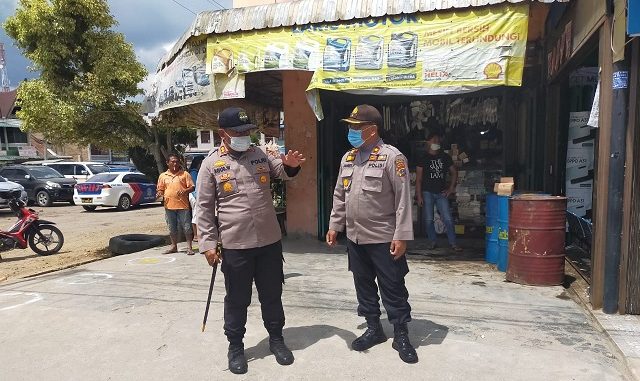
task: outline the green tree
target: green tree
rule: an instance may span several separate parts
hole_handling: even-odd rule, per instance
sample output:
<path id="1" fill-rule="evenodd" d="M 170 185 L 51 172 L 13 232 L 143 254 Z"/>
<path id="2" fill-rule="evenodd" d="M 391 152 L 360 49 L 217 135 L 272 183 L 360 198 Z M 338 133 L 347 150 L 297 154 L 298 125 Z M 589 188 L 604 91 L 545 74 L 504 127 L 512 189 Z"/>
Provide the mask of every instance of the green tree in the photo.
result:
<path id="1" fill-rule="evenodd" d="M 110 13 L 106 0 L 20 0 L 15 14 L 7 19 L 3 26 L 7 33 L 34 65 L 33 69 L 41 73 L 40 78 L 23 82 L 18 88 L 21 110 L 18 114 L 25 130 L 44 134 L 46 139 L 55 143 L 99 144 L 103 148 L 123 149 L 140 146 L 148 150 L 153 156 L 159 171 L 164 170 L 166 145 L 161 139 L 162 129 L 167 127 L 167 122 L 147 124 L 140 114 L 139 105 L 126 100 L 143 93 L 138 86 L 147 74 L 146 69 L 137 60 L 132 46 L 126 42 L 123 35 L 112 30 L 117 23 Z"/>

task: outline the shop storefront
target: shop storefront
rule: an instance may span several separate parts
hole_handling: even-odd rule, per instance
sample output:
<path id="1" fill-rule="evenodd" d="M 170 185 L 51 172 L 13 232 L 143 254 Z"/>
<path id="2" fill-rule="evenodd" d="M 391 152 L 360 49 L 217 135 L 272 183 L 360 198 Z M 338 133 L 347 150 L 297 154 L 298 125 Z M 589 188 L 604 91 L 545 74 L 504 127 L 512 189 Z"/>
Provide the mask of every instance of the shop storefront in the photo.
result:
<path id="1" fill-rule="evenodd" d="M 408 157 L 411 175 L 412 195 L 415 195 L 415 167 L 428 148 L 424 137 L 430 129 L 436 128 L 444 133 L 443 148 L 452 158 L 459 175 L 456 192 L 451 201 L 452 212 L 456 225 L 457 234 L 464 237 L 483 238 L 485 230 L 485 195 L 493 190 L 494 185 L 506 171 L 506 162 L 504 146 L 504 108 L 511 104 L 505 96 L 505 89 L 497 88 L 456 95 L 417 97 L 389 96 L 382 97 L 329 92 L 322 92 L 323 109 L 327 110 L 320 129 L 320 151 L 323 155 L 320 179 L 323 179 L 321 201 L 328 206 L 324 210 L 324 218 L 328 220 L 329 208 L 338 170 L 339 161 L 343 153 L 351 148 L 345 138 L 347 130 L 339 121 L 357 105 L 365 102 L 380 109 L 385 120 L 380 133 L 384 141 L 398 148 Z M 424 233 L 421 211 L 414 205 L 414 227 L 418 238 Z M 444 226 L 436 213 L 436 232 L 444 234 Z"/>
<path id="2" fill-rule="evenodd" d="M 517 189 L 541 190 L 543 181 L 536 159 L 546 136 L 539 130 L 544 114 L 542 40 L 549 5 L 541 2 L 504 3 L 490 6 L 454 5 L 444 8 L 417 9 L 401 11 L 390 2 L 386 15 L 373 15 L 362 9 L 344 15 L 338 11 L 331 17 L 321 14 L 307 14 L 316 2 L 296 2 L 209 13 L 199 16 L 190 32 L 181 38 L 159 67 L 158 103 L 160 110 L 179 109 L 191 125 L 215 128 L 215 114 L 225 106 L 235 104 L 254 109 L 273 107 L 284 113 L 284 140 L 287 148 L 303 150 L 309 159 L 302 174 L 287 185 L 287 207 L 288 231 L 322 237 L 326 230 L 340 157 L 349 147 L 344 126 L 338 122 L 359 103 L 368 103 L 378 107 L 385 117 L 382 135 L 387 142 L 396 146 L 408 156 L 413 171 L 417 159 L 425 148 L 425 132 L 435 125 L 445 132 L 444 147 L 452 157 L 461 174 L 456 196 L 452 199 L 458 234 L 481 238 L 484 234 L 484 203 L 486 194 L 501 175 L 515 177 Z M 229 21 L 249 17 L 246 13 L 273 14 L 286 10 L 289 16 L 307 5 L 311 8 L 292 19 L 249 19 L 257 25 L 252 27 Z M 417 233 L 422 230 L 418 208 L 414 213 Z"/>

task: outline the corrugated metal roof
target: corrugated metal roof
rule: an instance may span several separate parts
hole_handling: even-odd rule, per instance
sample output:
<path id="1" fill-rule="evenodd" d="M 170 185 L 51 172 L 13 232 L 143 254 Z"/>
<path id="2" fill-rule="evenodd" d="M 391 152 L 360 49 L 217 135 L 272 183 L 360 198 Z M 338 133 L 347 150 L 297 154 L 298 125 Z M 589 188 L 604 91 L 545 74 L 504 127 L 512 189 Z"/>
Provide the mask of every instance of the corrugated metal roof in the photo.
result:
<path id="1" fill-rule="evenodd" d="M 504 3 L 540 2 L 544 3 L 565 2 L 570 0 L 298 0 L 288 2 L 204 12 L 199 13 L 191 26 L 159 63 L 158 71 L 179 52 L 190 37 L 205 34 L 220 34 L 241 31 L 275 28 L 290 26 L 368 18 L 389 15 L 406 14 L 441 10 L 480 7 Z"/>

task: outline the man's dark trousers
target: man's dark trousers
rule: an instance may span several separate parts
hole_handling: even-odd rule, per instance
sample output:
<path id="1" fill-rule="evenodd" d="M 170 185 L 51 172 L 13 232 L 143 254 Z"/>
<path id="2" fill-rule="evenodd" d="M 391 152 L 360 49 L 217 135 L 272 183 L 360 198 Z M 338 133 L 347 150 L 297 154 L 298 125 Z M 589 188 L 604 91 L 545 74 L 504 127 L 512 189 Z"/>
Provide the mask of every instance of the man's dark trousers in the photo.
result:
<path id="1" fill-rule="evenodd" d="M 403 256 L 396 261 L 390 253 L 390 243 L 372 244 L 357 244 L 348 239 L 347 244 L 349 264 L 349 269 L 353 274 L 358 303 L 358 315 L 367 318 L 378 318 L 381 314 L 378 293 L 378 286 L 387 315 L 391 324 L 401 324 L 411 321 L 411 308 L 408 302 L 408 292 L 403 279 L 408 272 L 407 258 Z M 378 285 L 374 282 L 377 277 Z"/>
<path id="2" fill-rule="evenodd" d="M 264 247 L 248 249 L 223 249 L 222 267 L 225 277 L 226 295 L 224 301 L 224 330 L 229 342 L 234 345 L 242 342 L 246 331 L 247 309 L 251 302 L 252 286 L 254 279 L 258 291 L 264 325 L 270 333 L 280 334 L 285 322 L 285 318 L 282 304 L 283 262 L 281 241 Z"/>

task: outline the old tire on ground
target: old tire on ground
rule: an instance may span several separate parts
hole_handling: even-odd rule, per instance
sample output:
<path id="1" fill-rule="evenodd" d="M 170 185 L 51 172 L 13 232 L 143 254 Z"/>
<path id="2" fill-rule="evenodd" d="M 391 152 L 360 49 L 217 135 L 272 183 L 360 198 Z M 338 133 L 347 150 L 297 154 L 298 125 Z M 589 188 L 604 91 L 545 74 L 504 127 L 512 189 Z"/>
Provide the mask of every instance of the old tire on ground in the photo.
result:
<path id="1" fill-rule="evenodd" d="M 135 234 L 126 234 L 112 237 L 109 242 L 109 248 L 112 253 L 117 255 L 128 254 L 149 249 L 155 247 L 160 246 L 165 244 L 165 237 L 157 235 Z"/>
<path id="2" fill-rule="evenodd" d="M 86 206 L 82 206 L 85 211 L 87 211 L 91 212 L 96 210 L 97 208 L 97 206 L 88 206 L 84 205 Z"/>

